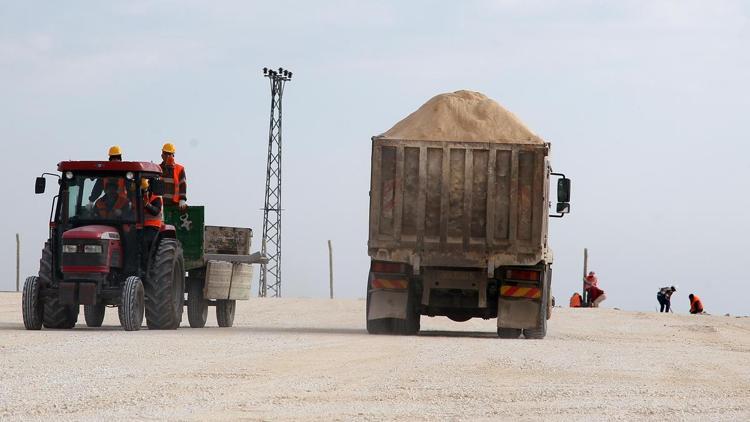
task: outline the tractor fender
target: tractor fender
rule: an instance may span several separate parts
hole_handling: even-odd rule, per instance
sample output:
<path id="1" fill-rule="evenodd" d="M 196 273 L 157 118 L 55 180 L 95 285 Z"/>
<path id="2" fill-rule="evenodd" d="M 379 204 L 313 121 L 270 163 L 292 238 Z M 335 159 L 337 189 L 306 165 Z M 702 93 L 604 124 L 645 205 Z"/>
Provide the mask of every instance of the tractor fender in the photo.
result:
<path id="1" fill-rule="evenodd" d="M 172 225 L 163 225 L 161 229 L 160 228 L 159 238 L 176 238 L 176 228 Z"/>

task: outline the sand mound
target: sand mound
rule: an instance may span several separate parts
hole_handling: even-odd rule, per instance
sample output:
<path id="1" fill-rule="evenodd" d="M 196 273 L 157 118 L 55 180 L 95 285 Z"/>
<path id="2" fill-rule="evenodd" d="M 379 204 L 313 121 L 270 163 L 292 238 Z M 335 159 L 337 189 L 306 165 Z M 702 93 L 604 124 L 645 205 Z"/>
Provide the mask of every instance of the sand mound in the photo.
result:
<path id="1" fill-rule="evenodd" d="M 478 92 L 462 90 L 451 93 L 440 94 L 432 98 L 418 109 L 379 137 L 390 139 L 413 140 L 430 140 L 513 143 L 540 144 L 544 142 L 529 129 L 512 113 L 493 100 Z"/>

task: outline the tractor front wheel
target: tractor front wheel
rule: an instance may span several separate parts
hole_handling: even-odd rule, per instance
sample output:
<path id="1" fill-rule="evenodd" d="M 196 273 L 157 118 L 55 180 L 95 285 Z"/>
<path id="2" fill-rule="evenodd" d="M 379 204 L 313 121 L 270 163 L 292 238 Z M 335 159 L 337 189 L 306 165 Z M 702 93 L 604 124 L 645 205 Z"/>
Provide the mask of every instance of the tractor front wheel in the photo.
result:
<path id="1" fill-rule="evenodd" d="M 105 316 L 106 306 L 102 304 L 98 304 L 96 305 L 84 305 L 84 315 L 86 323 L 88 327 L 101 327 Z"/>
<path id="2" fill-rule="evenodd" d="M 143 321 L 145 304 L 144 289 L 142 282 L 139 277 L 132 276 L 127 278 L 122 287 L 121 302 L 118 308 L 118 314 L 121 325 L 125 331 L 139 331 Z"/>
<path id="3" fill-rule="evenodd" d="M 39 300 L 39 279 L 35 276 L 31 276 L 26 279 L 24 285 L 22 297 L 22 310 L 24 326 L 27 330 L 40 330 L 43 323 L 43 307 Z"/>
<path id="4" fill-rule="evenodd" d="M 42 319 L 44 328 L 65 329 L 71 329 L 76 325 L 79 313 L 79 305 L 63 305 L 59 303 L 59 299 L 55 295 L 47 298 L 44 304 L 43 317 Z M 40 260 L 40 267 L 38 280 L 41 285 L 48 286 L 52 286 L 52 252 L 48 241 L 43 250 L 42 257 Z"/>

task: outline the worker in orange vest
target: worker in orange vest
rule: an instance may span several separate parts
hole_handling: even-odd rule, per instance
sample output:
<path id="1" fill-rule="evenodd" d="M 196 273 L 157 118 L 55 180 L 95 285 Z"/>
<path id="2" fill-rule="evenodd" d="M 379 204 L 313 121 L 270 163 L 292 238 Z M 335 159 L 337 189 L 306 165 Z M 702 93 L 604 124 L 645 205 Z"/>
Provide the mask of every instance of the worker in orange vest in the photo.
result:
<path id="1" fill-rule="evenodd" d="M 127 197 L 127 196 L 118 192 L 118 186 L 116 182 L 112 181 L 105 184 L 105 194 L 95 202 L 94 206 L 97 216 L 104 219 L 112 219 L 121 218 L 123 214 L 130 210 L 130 202 Z"/>
<path id="2" fill-rule="evenodd" d="M 693 314 L 699 314 L 704 312 L 703 304 L 702 303 L 700 299 L 697 295 L 691 293 L 689 296 L 690 304 L 690 313 Z"/>
<path id="3" fill-rule="evenodd" d="M 162 169 L 162 179 L 164 183 L 164 206 L 177 206 L 183 212 L 187 209 L 186 196 L 186 190 L 187 188 L 185 170 L 183 166 L 175 162 L 174 158 L 176 151 L 174 144 L 168 142 L 163 145 L 162 152 L 162 163 L 160 164 Z"/>
<path id="4" fill-rule="evenodd" d="M 163 221 L 163 201 L 162 197 L 154 194 L 150 191 L 150 181 L 146 178 L 141 178 L 141 185 L 144 221 L 143 223 L 142 242 L 143 247 L 142 262 L 145 269 L 148 257 L 150 256 L 151 248 L 160 231 Z"/>
<path id="5" fill-rule="evenodd" d="M 584 289 L 588 294 L 591 307 L 599 307 L 599 304 L 606 299 L 606 295 L 604 291 L 598 287 L 598 279 L 594 271 L 590 271 L 588 276 L 584 277 Z"/>

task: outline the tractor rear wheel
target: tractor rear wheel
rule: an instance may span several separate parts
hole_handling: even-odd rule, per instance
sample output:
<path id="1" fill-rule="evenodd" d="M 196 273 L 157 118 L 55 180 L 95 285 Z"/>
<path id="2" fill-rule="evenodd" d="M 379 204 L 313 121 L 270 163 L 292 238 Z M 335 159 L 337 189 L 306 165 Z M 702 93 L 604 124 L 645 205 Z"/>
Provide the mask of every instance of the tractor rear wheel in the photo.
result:
<path id="1" fill-rule="evenodd" d="M 145 286 L 146 300 L 145 313 L 148 329 L 177 329 L 181 322 L 184 303 L 184 294 L 185 278 L 183 254 L 181 246 L 176 239 L 163 238 L 159 243 L 150 268 L 150 274 Z"/>
<path id="2" fill-rule="evenodd" d="M 139 277 L 132 276 L 127 278 L 122 287 L 121 302 L 118 308 L 118 314 L 121 325 L 125 331 L 139 331 L 143 321 L 145 304 L 144 289 L 142 282 Z"/>
<path id="3" fill-rule="evenodd" d="M 43 322 L 43 307 L 39 300 L 39 279 L 35 276 L 31 276 L 26 279 L 24 284 L 22 298 L 22 310 L 24 326 L 27 330 L 40 330 Z"/>
<path id="4" fill-rule="evenodd" d="M 188 289 L 187 308 L 190 327 L 195 328 L 204 328 L 206 323 L 208 312 L 208 301 L 204 298 L 203 289 L 203 281 L 194 279 L 189 281 Z"/>
<path id="5" fill-rule="evenodd" d="M 84 314 L 86 323 L 88 327 L 101 327 L 105 316 L 106 306 L 102 304 L 98 304 L 96 305 L 84 305 Z"/>
<path id="6" fill-rule="evenodd" d="M 43 324 L 44 328 L 67 329 L 73 328 L 76 324 L 79 313 L 79 305 L 60 305 L 58 297 L 51 296 L 46 299 L 43 308 Z M 52 252 L 48 241 L 46 242 L 42 254 L 40 261 L 40 267 L 38 281 L 42 286 L 52 286 Z"/>
<path id="7" fill-rule="evenodd" d="M 236 304 L 236 300 L 217 300 L 216 307 L 216 314 L 217 320 L 219 327 L 232 327 L 235 314 Z"/>

